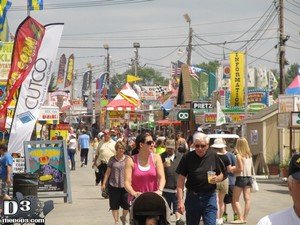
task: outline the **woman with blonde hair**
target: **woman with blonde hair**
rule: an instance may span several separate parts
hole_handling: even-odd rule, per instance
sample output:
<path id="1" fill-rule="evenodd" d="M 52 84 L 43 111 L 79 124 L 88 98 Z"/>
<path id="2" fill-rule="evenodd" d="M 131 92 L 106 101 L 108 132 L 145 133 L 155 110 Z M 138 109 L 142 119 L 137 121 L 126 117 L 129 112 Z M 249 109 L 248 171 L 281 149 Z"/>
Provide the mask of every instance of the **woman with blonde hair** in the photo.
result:
<path id="1" fill-rule="evenodd" d="M 127 225 L 126 215 L 129 213 L 128 195 L 124 187 L 125 165 L 126 160 L 130 157 L 124 154 L 126 145 L 123 141 L 118 141 L 115 145 L 116 154 L 109 159 L 103 182 L 101 186 L 102 191 L 105 191 L 108 185 L 109 198 L 109 202 L 110 208 L 114 217 L 115 225 L 119 225 L 119 208 L 121 207 L 123 210 L 120 219 L 123 225 Z"/>
<path id="2" fill-rule="evenodd" d="M 250 196 L 252 184 L 252 154 L 249 147 L 248 142 L 245 138 L 238 138 L 235 151 L 237 160 L 237 164 L 234 170 L 236 177 L 235 188 L 234 186 L 232 204 L 234 211 L 238 214 L 238 219 L 231 223 L 238 224 L 242 224 L 246 223 L 247 217 L 249 213 L 250 209 Z M 243 192 L 244 204 L 245 202 L 243 214 L 239 201 L 239 199 Z"/>

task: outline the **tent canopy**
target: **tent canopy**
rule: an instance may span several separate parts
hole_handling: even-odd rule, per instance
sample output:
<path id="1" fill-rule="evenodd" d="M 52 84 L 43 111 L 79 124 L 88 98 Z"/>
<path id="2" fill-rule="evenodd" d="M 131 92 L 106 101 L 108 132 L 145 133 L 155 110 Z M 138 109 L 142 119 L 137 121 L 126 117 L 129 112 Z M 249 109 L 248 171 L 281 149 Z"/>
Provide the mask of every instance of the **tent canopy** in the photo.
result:
<path id="1" fill-rule="evenodd" d="M 288 87 L 286 88 L 285 93 L 289 95 L 296 95 L 300 94 L 300 75 L 297 75 Z"/>
<path id="2" fill-rule="evenodd" d="M 157 125 L 162 126 L 168 126 L 170 125 L 179 126 L 181 125 L 181 121 L 174 120 L 164 119 L 162 120 L 160 120 L 156 121 Z"/>
<path id="3" fill-rule="evenodd" d="M 129 83 L 126 83 L 118 94 L 106 107 L 107 110 L 110 111 L 134 111 L 139 108 L 140 102 L 139 96 L 136 93 L 132 88 Z"/>

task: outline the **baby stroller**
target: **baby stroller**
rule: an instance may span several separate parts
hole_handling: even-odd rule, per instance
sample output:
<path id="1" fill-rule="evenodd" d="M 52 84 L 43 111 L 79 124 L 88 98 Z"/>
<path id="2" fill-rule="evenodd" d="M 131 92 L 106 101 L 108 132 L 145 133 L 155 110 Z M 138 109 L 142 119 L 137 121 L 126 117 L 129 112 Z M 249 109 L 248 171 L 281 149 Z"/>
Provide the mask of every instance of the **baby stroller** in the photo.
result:
<path id="1" fill-rule="evenodd" d="M 157 225 L 171 225 L 170 220 L 169 222 L 170 212 L 169 206 L 163 197 L 155 193 L 151 192 L 147 192 L 142 194 L 134 200 L 134 201 L 131 207 L 130 214 L 130 225 L 145 225 L 146 218 L 149 217 L 156 217 L 158 221 Z"/>

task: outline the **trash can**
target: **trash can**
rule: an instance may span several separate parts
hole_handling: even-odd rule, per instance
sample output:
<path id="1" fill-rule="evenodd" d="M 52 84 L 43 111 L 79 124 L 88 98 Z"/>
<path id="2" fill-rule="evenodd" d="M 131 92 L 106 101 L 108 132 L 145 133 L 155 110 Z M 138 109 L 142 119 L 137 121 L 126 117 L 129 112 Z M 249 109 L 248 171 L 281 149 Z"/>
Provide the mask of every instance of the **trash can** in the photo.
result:
<path id="1" fill-rule="evenodd" d="M 15 197 L 17 192 L 19 192 L 23 194 L 23 196 L 29 196 L 29 195 L 33 196 L 37 196 L 38 188 L 38 174 L 32 173 L 18 173 L 13 175 L 13 197 Z"/>

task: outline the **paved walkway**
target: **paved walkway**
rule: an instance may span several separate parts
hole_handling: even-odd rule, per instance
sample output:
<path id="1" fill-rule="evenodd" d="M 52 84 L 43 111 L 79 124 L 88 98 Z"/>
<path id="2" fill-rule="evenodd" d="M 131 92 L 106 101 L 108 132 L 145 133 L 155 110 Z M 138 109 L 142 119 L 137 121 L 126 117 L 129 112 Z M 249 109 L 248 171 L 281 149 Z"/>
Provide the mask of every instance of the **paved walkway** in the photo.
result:
<path id="1" fill-rule="evenodd" d="M 87 168 L 79 167 L 79 163 L 77 161 L 77 167 L 75 171 L 71 171 L 71 184 L 73 203 L 71 204 L 63 202 L 63 199 L 54 199 L 55 207 L 46 217 L 46 225 L 113 225 L 113 219 L 111 214 L 108 210 L 108 200 L 101 197 L 100 186 L 95 186 L 94 175 L 94 170 L 91 169 L 91 160 Z M 247 224 L 255 225 L 259 219 L 263 216 L 281 209 L 289 207 L 292 203 L 291 197 L 288 193 L 288 189 L 284 183 L 280 182 L 272 182 L 260 181 L 260 191 L 251 195 L 252 206 Z M 232 220 L 232 215 L 231 208 L 229 205 L 229 220 Z M 174 223 L 174 218 L 172 218 Z"/>

